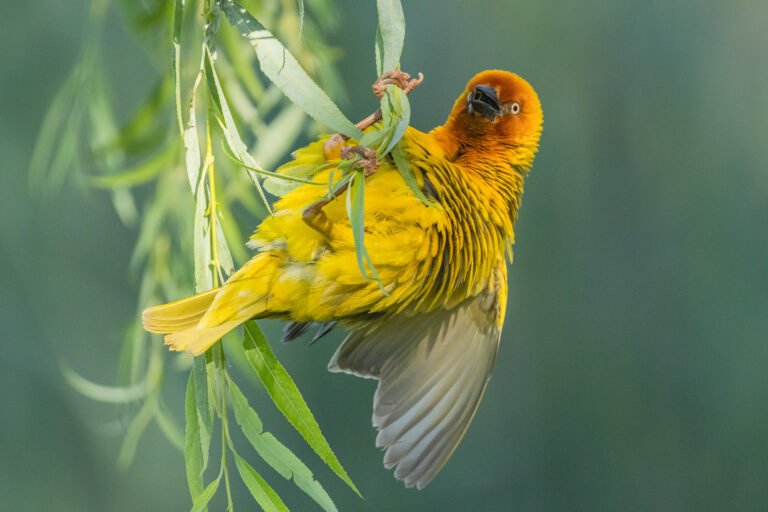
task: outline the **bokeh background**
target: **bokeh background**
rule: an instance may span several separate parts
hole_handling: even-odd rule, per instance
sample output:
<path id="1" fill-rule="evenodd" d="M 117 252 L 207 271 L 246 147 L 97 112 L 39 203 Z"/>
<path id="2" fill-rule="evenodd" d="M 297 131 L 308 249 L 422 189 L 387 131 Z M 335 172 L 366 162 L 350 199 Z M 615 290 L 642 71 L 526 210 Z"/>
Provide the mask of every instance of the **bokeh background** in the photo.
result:
<path id="1" fill-rule="evenodd" d="M 424 0 L 406 3 L 407 35 L 403 69 L 424 72 L 427 81 L 412 96 L 414 126 L 425 130 L 441 122 L 467 79 L 478 70 L 495 67 L 517 71 L 535 85 L 544 104 L 545 126 L 540 153 L 529 181 L 520 218 L 504 338 L 494 378 L 466 439 L 437 480 L 423 492 L 403 489 L 382 466 L 369 421 L 373 382 L 326 373 L 325 365 L 341 336 L 310 346 L 274 347 L 304 393 L 335 450 L 367 498 L 361 502 L 319 462 L 255 387 L 248 388 L 266 423 L 306 461 L 345 511 L 629 511 L 767 510 L 768 506 L 768 174 L 768 3 L 759 0 L 599 1 Z M 137 286 L 126 270 L 136 234 L 121 225 L 105 193 L 45 195 L 30 193 L 27 176 L 30 153 L 45 110 L 74 61 L 88 14 L 87 1 L 7 2 L 0 18 L 0 365 L 0 509 L 18 511 L 163 511 L 189 508 L 182 457 L 152 426 L 141 442 L 134 465 L 124 472 L 114 466 L 120 439 L 106 436 L 98 425 L 119 418 L 119 411 L 81 398 L 63 381 L 59 365 L 63 361 L 94 380 L 112 382 L 123 331 L 135 310 Z M 339 67 L 351 94 L 344 110 L 354 120 L 371 111 L 372 45 L 376 13 L 373 1 L 339 0 L 344 29 L 331 39 L 345 53 Z M 149 87 L 146 64 L 118 14 L 109 18 L 105 51 L 128 108 Z M 265 469 L 294 510 L 314 510 L 310 501 Z M 180 416 L 184 373 L 170 379 L 166 400 Z M 275 340 L 281 325 L 268 322 L 265 330 Z M 249 505 L 245 490 L 237 487 L 238 502 Z"/>

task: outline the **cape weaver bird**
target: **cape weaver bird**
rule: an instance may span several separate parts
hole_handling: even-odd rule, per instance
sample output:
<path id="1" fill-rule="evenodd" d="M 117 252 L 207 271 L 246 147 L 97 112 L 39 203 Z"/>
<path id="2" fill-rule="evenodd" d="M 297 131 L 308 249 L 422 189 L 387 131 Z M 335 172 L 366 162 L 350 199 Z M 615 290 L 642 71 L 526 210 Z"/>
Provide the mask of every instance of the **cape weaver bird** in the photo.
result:
<path id="1" fill-rule="evenodd" d="M 251 318 L 280 318 L 289 320 L 284 339 L 290 340 L 317 324 L 322 335 L 337 323 L 351 332 L 329 362 L 329 370 L 380 380 L 374 398 L 373 425 L 378 429 L 377 446 L 385 449 L 384 462 L 407 487 L 423 488 L 436 476 L 458 445 L 476 411 L 490 377 L 499 344 L 507 297 L 506 257 L 511 256 L 515 224 L 523 190 L 523 180 L 532 165 L 542 130 L 543 114 L 536 92 L 525 80 L 509 72 L 490 69 L 473 77 L 456 101 L 445 124 L 427 133 L 408 127 L 401 141 L 422 192 L 433 202 L 429 206 L 416 197 L 388 157 L 377 163 L 365 181 L 365 245 L 380 279 L 380 284 L 361 275 L 343 194 L 328 200 L 327 188 L 304 183 L 276 201 L 274 214 L 263 221 L 248 242 L 257 253 L 221 287 L 182 300 L 143 311 L 145 329 L 166 335 L 165 342 L 172 349 L 199 355 L 225 334 Z M 315 180 L 326 182 L 347 147 L 337 148 L 327 137 L 296 151 L 294 160 L 277 171 L 290 174 L 292 166 L 316 166 Z"/>

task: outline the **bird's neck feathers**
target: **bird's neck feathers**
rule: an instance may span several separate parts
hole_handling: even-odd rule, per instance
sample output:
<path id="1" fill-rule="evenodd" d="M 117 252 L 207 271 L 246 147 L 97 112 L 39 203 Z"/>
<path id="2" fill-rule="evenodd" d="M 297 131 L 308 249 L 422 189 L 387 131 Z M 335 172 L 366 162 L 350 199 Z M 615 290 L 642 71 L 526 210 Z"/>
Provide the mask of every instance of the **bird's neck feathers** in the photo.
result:
<path id="1" fill-rule="evenodd" d="M 486 134 L 476 134 L 466 130 L 457 130 L 449 121 L 446 125 L 434 129 L 428 135 L 442 151 L 446 158 L 461 170 L 467 181 L 475 185 L 483 195 L 489 199 L 493 196 L 507 203 L 512 221 L 516 220 L 523 191 L 524 179 L 532 166 L 538 147 L 538 135 L 527 138 L 508 139 Z"/>
<path id="2" fill-rule="evenodd" d="M 507 134 L 503 130 L 495 131 L 488 131 L 486 126 L 468 123 L 452 114 L 443 126 L 436 127 L 430 134 L 442 148 L 448 158 L 458 162 L 484 161 L 491 160 L 503 171 L 508 167 L 529 170 L 532 165 L 538 147 L 541 131 L 541 122 L 529 133 Z"/>

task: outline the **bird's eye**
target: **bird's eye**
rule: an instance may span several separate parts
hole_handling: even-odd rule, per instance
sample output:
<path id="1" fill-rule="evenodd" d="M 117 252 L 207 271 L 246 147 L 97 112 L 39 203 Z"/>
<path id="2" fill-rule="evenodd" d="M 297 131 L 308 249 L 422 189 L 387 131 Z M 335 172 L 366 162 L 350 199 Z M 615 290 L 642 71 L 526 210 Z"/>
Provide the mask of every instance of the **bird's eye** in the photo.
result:
<path id="1" fill-rule="evenodd" d="M 521 108 L 519 103 L 515 102 L 511 105 L 510 109 L 511 113 L 516 115 L 517 114 L 520 112 Z"/>

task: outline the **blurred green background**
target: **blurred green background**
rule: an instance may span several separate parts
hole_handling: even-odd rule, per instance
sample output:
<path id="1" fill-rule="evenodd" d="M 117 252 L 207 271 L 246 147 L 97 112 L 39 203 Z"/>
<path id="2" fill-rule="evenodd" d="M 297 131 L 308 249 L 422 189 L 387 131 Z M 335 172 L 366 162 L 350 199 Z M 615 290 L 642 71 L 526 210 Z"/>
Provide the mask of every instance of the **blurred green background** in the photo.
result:
<path id="1" fill-rule="evenodd" d="M 424 130 L 442 122 L 458 92 L 476 71 L 496 67 L 519 72 L 538 89 L 545 111 L 544 136 L 521 211 L 504 338 L 494 379 L 464 442 L 440 476 L 424 491 L 405 490 L 382 466 L 370 422 L 373 382 L 326 373 L 326 363 L 341 335 L 308 348 L 303 344 L 274 347 L 302 390 L 336 452 L 367 498 L 361 502 L 320 463 L 256 388 L 247 388 L 265 423 L 305 459 L 344 511 L 423 511 L 766 510 L 768 506 L 768 174 L 768 3 L 759 0 L 597 1 L 424 0 L 405 4 L 408 28 L 403 68 L 425 73 L 426 81 L 412 96 L 413 125 Z M 140 444 L 135 464 L 124 472 L 114 466 L 120 439 L 104 435 L 98 425 L 121 418 L 118 410 L 82 399 L 63 381 L 58 365 L 63 360 L 94 381 L 113 382 L 122 333 L 135 311 L 136 285 L 126 270 L 136 234 L 119 223 L 106 193 L 30 194 L 26 171 L 43 113 L 74 61 L 87 18 L 87 1 L 6 3 L 0 22 L 0 320 L 0 510 L 145 511 L 185 510 L 189 506 L 181 455 L 152 426 Z M 373 1 L 342 0 L 339 13 L 345 27 L 332 41 L 345 52 L 339 67 L 351 94 L 345 112 L 355 120 L 372 111 L 372 41 L 376 21 Z M 105 51 L 126 110 L 150 87 L 149 67 L 118 13 L 110 17 Z M 312 502 L 263 468 L 294 510 L 314 510 Z M 185 374 L 170 377 L 166 400 L 180 418 Z M 235 488 L 242 508 L 251 506 L 244 488 Z M 279 323 L 265 324 L 271 339 L 278 339 Z"/>

